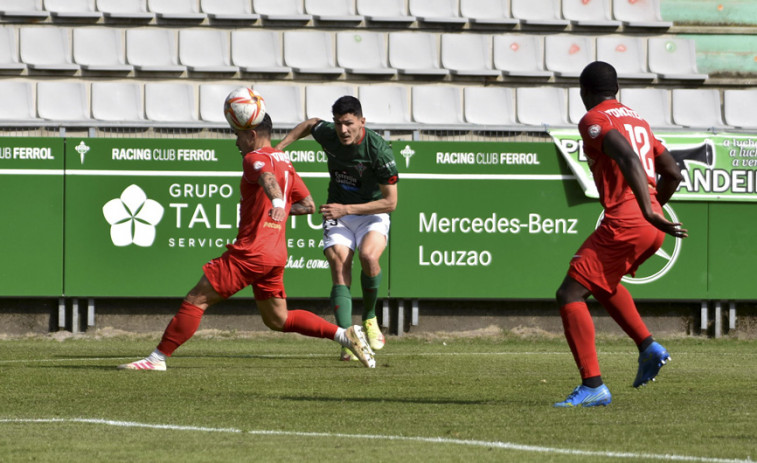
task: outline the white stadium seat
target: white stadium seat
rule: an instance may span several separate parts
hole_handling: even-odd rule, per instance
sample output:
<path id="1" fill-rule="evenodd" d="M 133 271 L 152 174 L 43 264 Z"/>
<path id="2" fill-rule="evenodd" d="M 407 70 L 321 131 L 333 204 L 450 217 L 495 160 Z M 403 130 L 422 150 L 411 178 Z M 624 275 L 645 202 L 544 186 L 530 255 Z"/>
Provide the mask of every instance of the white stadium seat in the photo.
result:
<path id="1" fill-rule="evenodd" d="M 431 77 L 436 76 L 440 77 L 448 75 L 450 71 L 440 68 L 438 36 L 432 33 L 418 32 L 389 32 L 389 60 L 390 66 L 398 70 L 400 74 L 414 75 Z"/>
<path id="2" fill-rule="evenodd" d="M 366 124 L 399 125 L 405 125 L 411 123 L 410 114 L 410 110 L 409 87 L 401 85 L 361 85 L 358 90 L 359 97 L 363 110 L 363 114 L 366 118 Z"/>
<path id="3" fill-rule="evenodd" d="M 563 17 L 571 22 L 574 26 L 585 27 L 608 28 L 618 28 L 623 22 L 612 19 L 611 6 L 611 0 L 595 0 L 591 1 L 583 0 L 562 0 L 562 9 Z"/>
<path id="4" fill-rule="evenodd" d="M 271 116 L 274 127 L 291 127 L 305 120 L 304 101 L 303 93 L 304 88 L 299 85 L 267 84 L 255 84 L 252 88 L 262 95 L 266 103 L 266 112 Z"/>
<path id="5" fill-rule="evenodd" d="M 661 17 L 660 10 L 659 0 L 646 0 L 642 1 L 636 0 L 613 0 L 613 15 L 616 20 L 622 21 L 624 25 L 628 27 L 666 29 L 672 26 L 672 22 L 663 21 Z"/>
<path id="6" fill-rule="evenodd" d="M 580 96 L 580 88 L 576 87 L 572 87 L 568 89 L 568 119 L 571 124 L 578 124 L 583 116 L 586 114 L 586 109 Z"/>
<path id="7" fill-rule="evenodd" d="M 458 0 L 409 0 L 409 9 L 410 15 L 415 16 L 419 22 L 424 23 L 451 26 L 462 26 L 467 23 L 467 19 L 460 16 L 458 4 Z"/>
<path id="8" fill-rule="evenodd" d="M 427 85 L 417 85 L 412 88 L 412 117 L 414 122 L 422 124 L 441 126 L 455 126 L 464 124 L 462 106 L 461 92 L 459 88 L 449 86 Z"/>
<path id="9" fill-rule="evenodd" d="M 253 0 L 253 7 L 254 11 L 267 21 L 300 22 L 307 22 L 311 20 L 312 16 L 304 13 L 303 0 Z"/>
<path id="10" fill-rule="evenodd" d="M 211 20 L 222 21 L 256 21 L 260 15 L 252 13 L 252 6 L 250 0 L 200 0 L 201 11 L 207 15 Z"/>
<path id="11" fill-rule="evenodd" d="M 199 110 L 200 120 L 213 123 L 222 123 L 227 124 L 224 114 L 224 103 L 227 96 L 235 89 L 241 86 L 240 84 L 201 84 L 199 91 Z"/>
<path id="12" fill-rule="evenodd" d="M 101 27 L 93 27 L 89 28 L 73 28 L 73 53 L 74 61 L 87 71 L 117 72 L 129 72 L 133 70 L 133 66 L 126 64 L 125 60 L 124 33 L 121 29 Z"/>
<path id="13" fill-rule="evenodd" d="M 145 28 L 126 29 L 126 44 L 127 62 L 134 66 L 136 70 L 150 72 L 162 72 L 179 73 L 185 71 L 186 67 L 178 63 L 178 57 L 176 31 L 171 29 Z"/>
<path id="14" fill-rule="evenodd" d="M 560 0 L 511 0 L 511 4 L 512 14 L 514 18 L 519 19 L 521 23 L 530 26 L 564 27 L 568 26 L 571 22 L 562 18 L 560 4 Z"/>
<path id="15" fill-rule="evenodd" d="M 305 106 L 307 119 L 315 117 L 326 120 L 332 120 L 333 116 L 331 110 L 333 103 L 339 98 L 346 95 L 355 96 L 355 88 L 351 85 L 308 85 L 306 88 L 306 99 Z"/>
<path id="16" fill-rule="evenodd" d="M 535 126 L 546 126 L 565 127 L 570 125 L 567 119 L 567 113 L 565 89 L 554 86 L 550 87 L 520 87 L 516 89 L 516 112 L 518 122 L 526 125 Z"/>
<path id="17" fill-rule="evenodd" d="M 205 19 L 206 15 L 199 11 L 197 0 L 148 0 L 148 9 L 154 13 L 158 19 L 188 21 L 201 21 Z"/>
<path id="18" fill-rule="evenodd" d="M 145 95 L 145 112 L 148 120 L 156 122 L 179 123 L 193 123 L 197 121 L 197 115 L 195 91 L 194 87 L 190 84 L 174 83 L 146 83 L 144 87 Z"/>
<path id="19" fill-rule="evenodd" d="M 464 90 L 464 113 L 466 122 L 479 125 L 498 126 L 513 126 L 517 125 L 515 110 L 516 106 L 514 92 L 513 88 L 501 87 L 466 87 Z"/>
<path id="20" fill-rule="evenodd" d="M 721 107 L 720 94 L 718 89 L 712 89 L 703 88 L 699 89 L 672 89 L 672 115 L 673 123 L 686 127 L 693 128 L 707 129 L 723 127 L 721 112 Z"/>
<path id="21" fill-rule="evenodd" d="M 516 19 L 512 18 L 510 11 L 510 0 L 460 0 L 460 10 L 463 17 L 467 18 L 468 22 L 474 25 L 499 26 L 515 26 L 520 22 Z"/>
<path id="22" fill-rule="evenodd" d="M 146 21 L 154 18 L 154 13 L 148 11 L 147 8 L 146 0 L 97 0 L 96 4 L 99 11 L 101 11 L 106 19 L 125 20 L 141 20 Z"/>
<path id="23" fill-rule="evenodd" d="M 545 37 L 545 65 L 548 70 L 553 72 L 557 77 L 574 78 L 578 78 L 584 67 L 595 60 L 596 56 L 594 38 L 587 36 L 583 36 L 575 34 L 558 34 Z"/>
<path id="24" fill-rule="evenodd" d="M 226 30 L 212 29 L 187 28 L 179 31 L 179 60 L 181 64 L 187 66 L 188 71 L 222 74 L 235 74 L 239 68 L 230 64 L 230 43 L 229 34 Z"/>
<path id="25" fill-rule="evenodd" d="M 93 82 L 91 87 L 92 117 L 97 120 L 108 122 L 143 122 L 145 118 L 142 85 L 137 83 L 129 82 Z"/>
<path id="26" fill-rule="evenodd" d="M 19 62 L 19 58 L 17 34 L 17 29 L 13 27 L 4 26 L 0 28 L 0 70 L 7 71 L 22 71 L 26 69 L 26 65 Z"/>
<path id="27" fill-rule="evenodd" d="M 37 21 L 43 20 L 49 17 L 49 13 L 44 10 L 42 0 L 0 0 L 0 15 L 6 19 L 14 20 Z"/>
<path id="28" fill-rule="evenodd" d="M 648 71 L 646 55 L 646 39 L 644 38 L 627 35 L 609 35 L 597 37 L 596 42 L 597 52 L 597 60 L 606 62 L 612 64 L 615 68 L 620 79 L 626 79 L 644 81 L 652 81 L 657 75 Z"/>
<path id="29" fill-rule="evenodd" d="M 80 67 L 72 62 L 71 42 L 69 37 L 70 29 L 61 27 L 49 26 L 21 26 L 20 31 L 20 58 L 31 69 L 45 71 L 76 72 Z"/>
<path id="30" fill-rule="evenodd" d="M 42 81 L 37 83 L 37 106 L 39 117 L 46 120 L 73 122 L 90 120 L 90 108 L 88 101 L 86 84 L 79 82 Z"/>
<path id="31" fill-rule="evenodd" d="M 242 72 L 251 73 L 276 74 L 288 74 L 293 69 L 283 64 L 283 48 L 281 32 L 272 30 L 237 29 L 231 31 L 231 60 L 232 64 L 239 67 Z"/>
<path id="32" fill-rule="evenodd" d="M 50 13 L 53 18 L 66 19 L 89 20 L 96 20 L 102 17 L 102 13 L 96 10 L 95 0 L 44 0 L 44 7 Z"/>
<path id="33" fill-rule="evenodd" d="M 696 81 L 700 82 L 707 79 L 707 74 L 702 74 L 698 72 L 697 68 L 695 48 L 695 43 L 693 39 L 683 39 L 668 37 L 655 37 L 647 39 L 648 47 L 648 58 L 650 71 L 656 73 L 661 79 L 674 80 Z"/>
<path id="34" fill-rule="evenodd" d="M 306 13 L 312 15 L 315 20 L 323 22 L 334 22 L 344 24 L 351 24 L 355 25 L 363 21 L 363 17 L 355 13 L 355 4 L 354 0 L 305 0 L 304 7 Z"/>
<path id="35" fill-rule="evenodd" d="M 2 80 L 0 83 L 0 99 L 3 103 L 0 107 L 0 121 L 25 122 L 37 120 L 36 115 L 36 110 L 34 104 L 34 88 L 32 83 L 27 81 L 14 81 Z"/>
<path id="36" fill-rule="evenodd" d="M 337 65 L 352 74 L 357 74 L 379 76 L 391 76 L 396 75 L 397 71 L 388 67 L 387 38 L 386 34 L 376 32 L 356 31 L 336 33 L 336 42 Z"/>
<path id="37" fill-rule="evenodd" d="M 622 88 L 619 93 L 619 101 L 638 113 L 649 123 L 652 128 L 665 128 L 674 127 L 671 117 L 671 113 L 670 90 L 659 88 Z"/>
<path id="38" fill-rule="evenodd" d="M 447 69 L 454 75 L 488 77 L 496 77 L 502 74 L 498 71 L 494 70 L 492 66 L 492 36 L 487 34 L 441 34 L 441 58 L 442 66 Z"/>
<path id="39" fill-rule="evenodd" d="M 753 89 L 734 89 L 732 90 L 724 90 L 723 97 L 725 120 L 726 124 L 733 127 L 753 129 L 757 128 L 757 113 L 754 108 L 757 108 L 757 90 Z"/>
<path id="40" fill-rule="evenodd" d="M 356 9 L 358 14 L 363 16 L 367 21 L 382 23 L 395 23 L 408 25 L 416 21 L 415 17 L 408 14 L 405 0 L 356 0 Z"/>
<path id="41" fill-rule="evenodd" d="M 336 76 L 341 75 L 345 70 L 335 65 L 334 49 L 332 34 L 321 31 L 284 31 L 284 62 L 296 72 L 310 74 L 322 74 Z"/>
<path id="42" fill-rule="evenodd" d="M 544 69 L 544 38 L 540 36 L 527 34 L 498 34 L 493 36 L 493 62 L 495 69 L 500 70 L 504 76 L 515 77 L 546 78 L 552 77 L 553 73 Z"/>

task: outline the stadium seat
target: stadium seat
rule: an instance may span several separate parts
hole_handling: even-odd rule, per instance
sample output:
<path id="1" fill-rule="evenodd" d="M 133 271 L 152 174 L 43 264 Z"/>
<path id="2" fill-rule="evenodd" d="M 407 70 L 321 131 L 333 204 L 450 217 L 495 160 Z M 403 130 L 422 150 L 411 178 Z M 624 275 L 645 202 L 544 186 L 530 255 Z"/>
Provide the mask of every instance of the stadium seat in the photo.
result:
<path id="1" fill-rule="evenodd" d="M 211 20 L 220 21 L 243 21 L 252 22 L 257 20 L 261 17 L 257 14 L 252 13 L 252 8 L 250 0 L 200 0 L 200 5 L 201 11 L 207 15 Z"/>
<path id="2" fill-rule="evenodd" d="M 336 36 L 336 47 L 337 65 L 343 68 L 349 73 L 354 74 L 378 76 L 393 76 L 397 74 L 396 70 L 388 67 L 387 44 L 387 39 L 385 34 L 374 32 L 353 31 L 351 32 L 339 32 Z"/>
<path id="3" fill-rule="evenodd" d="M 661 79 L 672 80 L 697 81 L 700 82 L 707 79 L 707 74 L 702 74 L 698 72 L 697 68 L 695 48 L 695 43 L 693 39 L 682 39 L 667 37 L 656 37 L 647 39 L 648 47 L 648 54 L 649 70 L 657 74 Z"/>
<path id="4" fill-rule="evenodd" d="M 154 13 L 147 10 L 146 0 L 96 0 L 97 9 L 102 12 L 103 16 L 107 19 L 120 20 L 139 20 L 148 21 L 154 18 Z"/>
<path id="5" fill-rule="evenodd" d="M 312 16 L 304 13 L 303 0 L 253 0 L 253 8 L 256 14 L 257 12 L 265 21 L 297 22 L 307 22 L 311 20 Z"/>
<path id="6" fill-rule="evenodd" d="M 577 35 L 578 34 L 558 34 L 545 37 L 545 65 L 548 70 L 554 72 L 555 76 L 567 78 L 578 78 L 584 67 L 589 63 L 595 61 L 596 56 L 595 45 L 593 37 Z"/>
<path id="7" fill-rule="evenodd" d="M 611 0 L 562 0 L 562 13 L 564 18 L 570 21 L 573 26 L 603 28 L 617 28 L 621 26 L 623 22 L 612 19 L 611 6 Z"/>
<path id="8" fill-rule="evenodd" d="M 516 115 L 519 123 L 532 126 L 563 127 L 571 126 L 566 118 L 567 114 L 565 89 L 554 86 L 547 87 L 520 87 L 516 89 Z"/>
<path id="9" fill-rule="evenodd" d="M 358 14 L 363 16 L 367 21 L 381 23 L 395 23 L 408 25 L 416 21 L 415 17 L 408 14 L 405 0 L 356 0 L 356 9 Z"/>
<path id="10" fill-rule="evenodd" d="M 199 112 L 200 120 L 206 122 L 227 124 L 224 114 L 224 103 L 227 96 L 235 89 L 243 85 L 235 84 L 201 84 L 199 90 Z"/>
<path id="11" fill-rule="evenodd" d="M 355 25 L 363 21 L 363 17 L 355 12 L 355 0 L 305 0 L 304 6 L 305 8 L 305 13 L 312 15 L 316 21 L 325 22 L 332 22 L 347 25 L 351 24 Z"/>
<path id="12" fill-rule="evenodd" d="M 659 0 L 647 0 L 643 1 L 635 0 L 613 0 L 613 16 L 616 20 L 620 20 L 627 27 L 666 29 L 672 26 L 672 22 L 663 21 L 661 18 Z"/>
<path id="13" fill-rule="evenodd" d="M 240 69 L 230 64 L 230 49 L 229 34 L 226 30 L 214 29 L 185 28 L 179 31 L 179 60 L 181 64 L 187 66 L 188 71 L 222 74 L 234 74 Z"/>
<path id="14" fill-rule="evenodd" d="M 95 0 L 44 0 L 44 7 L 54 19 L 96 20 L 102 18 L 102 13 L 96 10 L 95 4 Z"/>
<path id="15" fill-rule="evenodd" d="M 464 114 L 466 122 L 479 125 L 496 126 L 513 126 L 518 125 L 515 113 L 515 98 L 513 89 L 506 87 L 477 87 L 464 87 Z"/>
<path id="16" fill-rule="evenodd" d="M 71 43 L 69 37 L 70 29 L 61 27 L 49 26 L 21 26 L 20 31 L 20 53 L 21 61 L 25 63 L 29 69 L 44 71 L 73 72 L 78 71 L 80 67 L 72 62 Z"/>
<path id="17" fill-rule="evenodd" d="M 389 32 L 389 62 L 391 67 L 397 69 L 400 74 L 423 76 L 433 76 L 442 77 L 448 75 L 449 71 L 441 68 L 439 58 L 439 48 L 437 35 L 423 32 Z"/>
<path id="18" fill-rule="evenodd" d="M 303 93 L 303 87 L 298 85 L 266 84 L 255 84 L 253 88 L 262 95 L 266 103 L 266 111 L 271 117 L 275 128 L 282 127 L 291 127 L 305 120 L 304 102 Z"/>
<path id="19" fill-rule="evenodd" d="M 417 123 L 440 126 L 458 126 L 464 124 L 462 106 L 462 101 L 460 88 L 449 86 L 427 85 L 417 85 L 412 88 L 412 120 Z"/>
<path id="20" fill-rule="evenodd" d="M 610 35 L 597 37 L 596 41 L 597 53 L 597 60 L 606 62 L 612 64 L 615 68 L 618 74 L 619 79 L 624 79 L 644 81 L 651 81 L 657 76 L 653 73 L 648 72 L 646 56 L 646 39 L 627 35 Z"/>
<path id="21" fill-rule="evenodd" d="M 333 103 L 339 98 L 346 95 L 355 96 L 355 88 L 351 85 L 308 85 L 306 88 L 306 99 L 305 106 L 307 119 L 315 117 L 330 121 L 333 117 L 331 110 Z"/>
<path id="22" fill-rule="evenodd" d="M 415 16 L 418 21 L 422 23 L 451 26 L 462 26 L 467 23 L 467 19 L 459 15 L 458 0 L 409 0 L 409 9 L 410 15 Z"/>
<path id="23" fill-rule="evenodd" d="M 495 69 L 500 70 L 504 76 L 513 77 L 544 78 L 552 77 L 553 73 L 544 69 L 544 38 L 540 36 L 527 34 L 498 34 L 493 36 L 493 62 Z"/>
<path id="24" fill-rule="evenodd" d="M 686 127 L 693 128 L 707 129 L 723 127 L 721 112 L 721 107 L 720 94 L 718 89 L 672 89 L 672 115 L 673 123 Z"/>
<path id="25" fill-rule="evenodd" d="M 283 65 L 283 49 L 281 33 L 273 30 L 261 30 L 237 29 L 231 31 L 231 60 L 232 64 L 239 67 L 241 72 L 248 73 L 277 74 L 288 74 L 293 69 Z"/>
<path id="26" fill-rule="evenodd" d="M 75 62 L 80 65 L 83 70 L 102 72 L 131 72 L 134 67 L 125 63 L 124 31 L 120 29 L 103 27 L 92 27 L 90 28 L 73 28 L 73 57 Z"/>
<path id="27" fill-rule="evenodd" d="M 37 108 L 39 117 L 46 120 L 71 122 L 91 120 L 86 85 L 82 82 L 43 81 L 37 83 Z"/>
<path id="28" fill-rule="evenodd" d="M 5 19 L 15 21 L 15 20 L 30 21 L 40 21 L 49 17 L 49 13 L 43 9 L 42 0 L 0 0 L 0 15 Z"/>
<path id="29" fill-rule="evenodd" d="M 3 103 L 0 107 L 0 121 L 17 122 L 27 122 L 37 120 L 34 104 L 34 91 L 33 84 L 28 81 L 14 81 L 2 80 L 0 83 L 0 99 Z"/>
<path id="30" fill-rule="evenodd" d="M 194 86 L 190 84 L 176 83 L 153 83 L 149 82 L 144 85 L 145 97 L 145 112 L 148 120 L 156 122 L 181 123 L 193 123 L 197 121 L 196 99 Z"/>
<path id="31" fill-rule="evenodd" d="M 512 16 L 517 19 L 523 24 L 527 26 L 554 27 L 564 28 L 571 23 L 567 20 L 563 19 L 561 15 L 560 0 L 511 0 Z"/>
<path id="32" fill-rule="evenodd" d="M 587 111 L 580 96 L 580 88 L 576 87 L 572 87 L 568 89 L 568 121 L 572 124 L 578 124 Z"/>
<path id="33" fill-rule="evenodd" d="M 16 35 L 16 28 L 14 27 L 2 26 L 4 27 L 0 27 L 0 71 L 22 71 L 26 69 L 26 65 L 19 62 L 18 43 Z"/>
<path id="34" fill-rule="evenodd" d="M 466 18 L 470 24 L 475 25 L 498 26 L 515 26 L 520 22 L 516 19 L 512 18 L 510 11 L 510 0 L 460 0 L 460 7 L 461 15 Z"/>
<path id="35" fill-rule="evenodd" d="M 93 82 L 91 86 L 92 116 L 95 120 L 110 122 L 142 122 L 145 120 L 144 113 L 143 93 L 141 84 L 130 82 Z"/>
<path id="36" fill-rule="evenodd" d="M 732 90 L 724 90 L 723 95 L 725 122 L 728 126 L 743 128 L 753 129 L 757 128 L 757 113 L 754 108 L 757 108 L 757 90 L 753 89 L 734 89 Z"/>
<path id="37" fill-rule="evenodd" d="M 411 123 L 410 114 L 409 87 L 401 85 L 361 85 L 358 89 L 358 95 L 367 124 L 396 125 L 402 126 Z"/>
<path id="38" fill-rule="evenodd" d="M 497 77 L 502 74 L 492 68 L 492 36 L 488 34 L 449 34 L 441 34 L 441 58 L 442 66 L 454 75 L 466 76 Z"/>
<path id="39" fill-rule="evenodd" d="M 295 72 L 307 74 L 318 74 L 338 76 L 344 73 L 344 69 L 335 66 L 334 50 L 332 34 L 321 31 L 284 31 L 284 61 L 286 65 L 291 67 Z"/>
<path id="40" fill-rule="evenodd" d="M 148 0 L 148 9 L 154 13 L 158 19 L 165 20 L 194 21 L 198 22 L 202 21 L 206 18 L 205 14 L 199 11 L 197 0 Z"/>
<path id="41" fill-rule="evenodd" d="M 126 46 L 127 62 L 135 67 L 137 71 L 179 73 L 186 71 L 186 66 L 178 64 L 176 31 L 170 29 L 146 28 L 126 29 Z"/>
<path id="42" fill-rule="evenodd" d="M 670 93 L 668 89 L 654 88 L 622 88 L 619 93 L 619 101 L 626 106 L 640 114 L 650 125 L 653 128 L 664 128 L 675 127 L 671 118 L 671 112 Z"/>

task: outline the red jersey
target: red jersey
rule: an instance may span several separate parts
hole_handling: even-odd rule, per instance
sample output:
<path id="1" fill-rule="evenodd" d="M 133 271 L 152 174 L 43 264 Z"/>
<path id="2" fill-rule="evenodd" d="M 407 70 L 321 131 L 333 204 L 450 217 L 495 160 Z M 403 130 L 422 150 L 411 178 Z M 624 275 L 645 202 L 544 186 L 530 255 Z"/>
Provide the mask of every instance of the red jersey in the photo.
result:
<path id="1" fill-rule="evenodd" d="M 579 123 L 579 129 L 583 142 L 583 149 L 589 163 L 599 195 L 600 201 L 605 210 L 605 216 L 616 218 L 627 218 L 631 215 L 642 216 L 632 190 L 625 180 L 617 163 L 602 151 L 604 137 L 611 129 L 617 129 L 626 139 L 639 157 L 646 174 L 653 202 L 656 202 L 656 185 L 655 158 L 664 152 L 665 148 L 659 140 L 655 138 L 647 122 L 637 113 L 612 98 L 602 102 L 589 110 Z"/>
<path id="2" fill-rule="evenodd" d="M 243 174 L 240 187 L 241 193 L 239 227 L 238 234 L 235 242 L 226 247 L 234 254 L 246 260 L 252 260 L 259 265 L 285 266 L 287 259 L 287 252 L 285 234 L 286 220 L 279 222 L 274 221 L 269 215 L 272 205 L 262 186 L 257 183 L 262 173 L 267 172 L 274 174 L 283 194 L 288 215 L 292 204 L 301 200 L 310 195 L 309 191 L 295 170 L 286 154 L 271 147 L 266 147 L 246 154 L 243 159 Z"/>

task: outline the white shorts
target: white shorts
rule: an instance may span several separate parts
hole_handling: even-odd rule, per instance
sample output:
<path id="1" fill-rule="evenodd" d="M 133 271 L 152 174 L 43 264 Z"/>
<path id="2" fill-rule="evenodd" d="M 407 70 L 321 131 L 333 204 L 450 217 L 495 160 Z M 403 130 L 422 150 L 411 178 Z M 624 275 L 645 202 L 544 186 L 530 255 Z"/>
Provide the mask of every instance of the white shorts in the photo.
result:
<path id="1" fill-rule="evenodd" d="M 341 245 L 349 247 L 353 251 L 360 246 L 366 234 L 371 231 L 375 231 L 380 233 L 386 238 L 388 237 L 390 222 L 389 214 L 385 213 L 380 214 L 364 215 L 347 215 L 335 220 L 323 220 L 324 250 L 335 245 Z"/>

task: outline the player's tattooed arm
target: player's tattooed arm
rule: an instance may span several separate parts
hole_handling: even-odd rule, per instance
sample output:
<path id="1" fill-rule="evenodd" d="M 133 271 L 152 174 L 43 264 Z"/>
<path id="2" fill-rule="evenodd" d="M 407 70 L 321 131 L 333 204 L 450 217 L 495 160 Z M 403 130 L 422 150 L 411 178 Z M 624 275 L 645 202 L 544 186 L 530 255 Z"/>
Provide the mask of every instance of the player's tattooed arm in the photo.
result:
<path id="1" fill-rule="evenodd" d="M 271 201 L 273 206 L 269 214 L 275 221 L 283 221 L 286 217 L 286 211 L 285 209 L 286 203 L 283 197 L 283 194 L 274 174 L 270 172 L 263 172 L 260 176 L 258 180 L 259 185 L 262 186 L 266 194 Z"/>
<path id="2" fill-rule="evenodd" d="M 291 208 L 290 215 L 305 215 L 314 213 L 315 209 L 313 198 L 310 195 L 305 198 L 297 202 L 293 203 Z"/>

